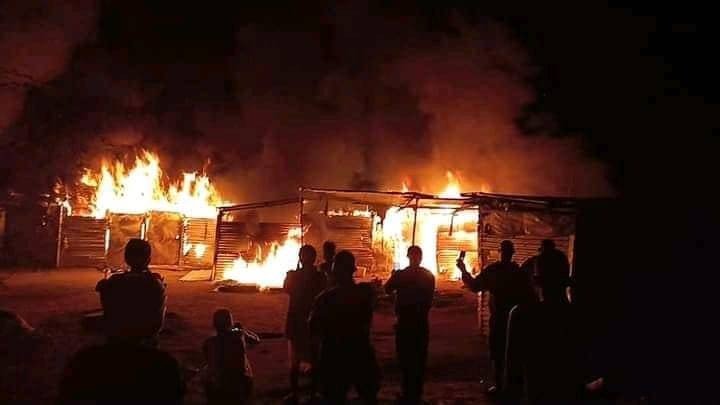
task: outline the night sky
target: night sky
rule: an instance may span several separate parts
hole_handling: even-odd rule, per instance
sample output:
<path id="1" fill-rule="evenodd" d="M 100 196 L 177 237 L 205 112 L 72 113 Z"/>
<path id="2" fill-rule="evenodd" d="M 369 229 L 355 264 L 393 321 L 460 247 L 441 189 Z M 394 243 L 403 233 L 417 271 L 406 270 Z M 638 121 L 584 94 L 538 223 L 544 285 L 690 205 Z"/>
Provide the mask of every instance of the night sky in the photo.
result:
<path id="1" fill-rule="evenodd" d="M 403 180 L 418 189 L 435 190 L 445 181 L 445 170 L 457 171 L 466 190 L 488 187 L 499 192 L 592 196 L 646 195 L 666 192 L 668 188 L 697 191 L 708 187 L 704 173 L 713 172 L 711 152 L 718 146 L 714 130 L 717 64 L 711 56 L 713 34 L 692 7 L 611 7 L 598 1 L 559 6 L 478 4 L 462 2 L 314 2 L 310 5 L 219 4 L 209 8 L 188 2 L 100 1 L 85 0 L 72 3 L 3 1 L 0 41 L 0 185 L 21 191 L 46 190 L 58 179 L 72 185 L 82 167 L 97 166 L 100 157 L 124 157 L 143 147 L 159 152 L 169 173 L 206 166 L 227 196 L 239 200 L 285 196 L 300 185 L 397 189 Z M 272 191 L 262 186 L 270 180 L 276 185 Z"/>
<path id="2" fill-rule="evenodd" d="M 668 182 L 689 184 L 692 180 L 667 165 L 680 157 L 707 149 L 696 144 L 711 113 L 696 84 L 711 67 L 699 63 L 706 39 L 702 27 L 676 9 L 670 20 L 663 9 L 613 8 L 596 4 L 557 7 L 450 4 L 446 2 L 344 2 L 270 7 L 244 4 L 201 6 L 187 2 L 85 1 L 68 6 L 59 1 L 40 6 L 8 0 L 0 23 L 7 34 L 0 41 L 3 62 L 0 117 L 3 185 L 16 189 L 45 189 L 58 178 L 71 185 L 82 167 L 97 166 L 99 157 L 123 157 L 144 146 L 159 152 L 169 173 L 206 165 L 227 196 L 242 200 L 286 196 L 299 184 L 341 187 L 398 188 L 402 180 L 427 191 L 440 187 L 447 169 L 458 172 L 466 189 L 490 188 L 500 192 L 590 196 L 625 195 L 646 186 L 654 191 Z M 275 190 L 261 190 L 269 180 L 276 181 Z"/>
<path id="3" fill-rule="evenodd" d="M 587 2 L 552 6 L 484 4 L 464 2 L 314 2 L 310 5 L 219 4 L 212 7 L 187 2 L 101 1 L 85 0 L 72 3 L 3 1 L 0 24 L 0 144 L 0 185 L 25 192 L 48 190 L 58 179 L 72 185 L 83 167 L 97 167 L 100 157 L 125 157 L 144 147 L 159 152 L 170 175 L 205 166 L 227 196 L 237 201 L 288 196 L 299 185 L 397 189 L 404 180 L 414 188 L 434 191 L 444 183 L 446 170 L 457 171 L 466 190 L 488 187 L 497 192 L 589 196 L 622 196 L 648 198 L 673 191 L 699 193 L 708 189 L 714 165 L 718 65 L 712 57 L 714 32 L 693 7 L 633 6 Z"/>

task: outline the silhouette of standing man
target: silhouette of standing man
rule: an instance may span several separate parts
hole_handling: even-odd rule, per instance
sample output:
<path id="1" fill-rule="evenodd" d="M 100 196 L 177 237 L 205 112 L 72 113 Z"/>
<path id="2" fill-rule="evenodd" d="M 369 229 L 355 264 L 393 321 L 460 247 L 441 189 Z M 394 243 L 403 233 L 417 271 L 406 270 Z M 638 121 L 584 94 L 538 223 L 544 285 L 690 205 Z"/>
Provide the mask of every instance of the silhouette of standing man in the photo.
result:
<path id="1" fill-rule="evenodd" d="M 410 246 L 407 252 L 410 265 L 401 271 L 394 271 L 384 288 L 388 294 L 396 292 L 396 304 L 395 308 L 397 317 L 396 332 L 396 349 L 402 373 L 402 403 L 411 404 L 421 403 L 428 352 L 429 334 L 428 314 L 432 304 L 435 286 L 435 278 L 430 271 L 420 266 L 422 259 L 422 249 L 417 246 Z"/>
<path id="2" fill-rule="evenodd" d="M 553 241 L 545 240 L 540 255 L 536 256 L 533 275 L 531 279 L 535 297 L 533 301 L 518 305 L 510 312 L 506 356 L 505 386 L 509 399 L 520 400 L 524 403 L 569 402 L 580 398 L 584 378 L 592 380 L 589 376 L 582 376 L 584 356 L 575 322 L 576 316 L 565 292 L 569 278 L 569 266 L 566 256 L 555 248 Z"/>
<path id="3" fill-rule="evenodd" d="M 501 242 L 500 251 L 501 257 L 500 261 L 489 265 L 475 278 L 468 272 L 463 261 L 458 258 L 457 267 L 461 270 L 463 283 L 474 292 L 489 291 L 491 295 L 489 306 L 491 318 L 489 335 L 490 356 L 495 368 L 495 386 L 491 386 L 488 390 L 489 395 L 498 392 L 503 378 L 506 332 L 509 313 L 513 307 L 531 298 L 532 294 L 527 273 L 521 270 L 520 266 L 511 259 L 515 251 L 513 243 L 508 239 Z"/>
<path id="4" fill-rule="evenodd" d="M 556 248 L 555 242 L 551 239 L 546 239 L 541 242 L 540 253 L 536 258 L 533 273 L 533 277 L 541 277 L 549 282 L 545 283 L 542 292 L 562 299 L 566 304 L 568 301 L 566 290 L 571 284 L 570 275 L 570 267 L 568 259 L 565 253 Z"/>
<path id="5" fill-rule="evenodd" d="M 354 283 L 353 274 L 356 269 L 354 256 L 348 251 L 341 251 L 336 256 L 333 268 L 336 286 L 326 290 L 317 297 L 309 320 L 311 329 L 320 339 L 321 346 L 319 366 L 324 398 L 330 404 L 344 404 L 349 390 L 354 385 L 359 396 L 367 405 L 376 404 L 380 377 L 374 349 L 370 338 L 370 334 L 375 296 L 372 286 L 367 283 Z"/>
<path id="6" fill-rule="evenodd" d="M 326 280 L 325 275 L 319 272 L 315 265 L 317 254 L 315 249 L 310 245 L 305 245 L 300 248 L 299 257 L 301 267 L 293 271 L 288 271 L 284 283 L 283 289 L 289 296 L 285 333 L 289 343 L 290 371 L 290 385 L 291 391 L 286 399 L 286 403 L 297 403 L 298 397 L 300 373 L 309 373 L 311 377 L 313 394 L 317 391 L 317 376 L 313 369 L 317 354 L 316 346 L 311 338 L 308 322 L 308 318 L 315 299 L 326 287 Z"/>
<path id="7" fill-rule="evenodd" d="M 325 241 L 323 245 L 323 256 L 324 262 L 320 266 L 321 272 L 325 275 L 327 279 L 327 283 L 328 287 L 334 286 L 335 282 L 333 273 L 332 269 L 335 258 L 336 252 L 336 246 L 334 242 L 330 241 Z"/>

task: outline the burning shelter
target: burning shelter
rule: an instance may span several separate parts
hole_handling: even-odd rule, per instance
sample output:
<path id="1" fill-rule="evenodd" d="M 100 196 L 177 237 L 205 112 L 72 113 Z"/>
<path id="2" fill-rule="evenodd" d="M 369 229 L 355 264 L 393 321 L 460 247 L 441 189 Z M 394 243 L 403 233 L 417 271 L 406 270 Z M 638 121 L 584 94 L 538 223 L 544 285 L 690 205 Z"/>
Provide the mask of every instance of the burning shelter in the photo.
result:
<path id="1" fill-rule="evenodd" d="M 215 239 L 217 207 L 220 203 L 220 198 L 206 175 L 195 173 L 184 173 L 182 179 L 171 184 L 165 181 L 157 155 L 145 151 L 135 158 L 134 166 L 126 170 L 123 162 L 104 163 L 98 174 L 87 169 L 74 189 L 74 193 L 61 207 L 58 214 L 57 251 L 56 266 L 119 267 L 123 265 L 123 249 L 130 238 L 140 238 L 149 241 L 153 252 L 151 265 L 187 268 L 211 268 Z"/>
<path id="2" fill-rule="evenodd" d="M 575 200 L 549 197 L 531 197 L 484 193 L 464 193 L 458 196 L 431 195 L 417 192 L 392 192 L 315 189 L 301 190 L 306 207 L 314 200 L 323 204 L 326 219 L 339 215 L 351 217 L 369 217 L 371 244 L 376 253 L 375 272 L 383 272 L 404 267 L 406 263 L 405 252 L 410 245 L 419 245 L 425 253 L 425 266 L 442 278 L 457 279 L 455 271 L 455 261 L 461 251 L 466 251 L 468 264 L 478 269 L 496 260 L 500 242 L 505 239 L 511 239 L 517 246 L 515 260 L 521 263 L 536 254 L 543 239 L 553 239 L 558 247 L 567 253 L 571 261 L 575 234 Z M 306 222 L 309 218 L 308 240 L 314 242 L 312 231 L 316 216 L 309 220 L 312 211 L 302 216 Z M 347 205 L 345 210 L 329 209 L 333 202 Z M 321 239 L 333 239 L 321 235 Z"/>
<path id="3" fill-rule="evenodd" d="M 574 235 L 574 206 L 571 200 L 563 199 L 513 196 L 484 193 L 467 193 L 453 198 L 406 191 L 345 190 L 312 188 L 300 188 L 300 198 L 239 205 L 220 208 L 217 223 L 217 246 L 214 262 L 214 278 L 253 283 L 253 278 L 241 270 L 252 268 L 257 277 L 264 278 L 259 274 L 278 272 L 282 275 L 297 263 L 297 249 L 303 244 L 312 244 L 319 252 L 326 239 L 335 242 L 339 250 L 348 249 L 356 255 L 360 274 L 381 275 L 406 266 L 405 251 L 413 244 L 421 246 L 425 253 L 425 266 L 441 278 L 456 280 L 455 261 L 461 251 L 465 251 L 468 264 L 477 269 L 496 259 L 501 240 L 510 239 L 516 243 L 516 260 L 522 262 L 536 254 L 542 240 L 550 238 L 572 259 Z M 282 220 L 257 219 L 257 212 L 281 208 L 285 212 Z M 289 244 L 293 247 L 281 261 L 278 256 Z M 283 280 L 278 276 L 275 282 L 275 286 Z M 281 263 L 284 267 L 272 268 Z"/>
<path id="4" fill-rule="evenodd" d="M 298 199 L 278 200 L 219 207 L 216 223 L 216 239 L 211 280 L 234 280 L 244 284 L 255 285 L 261 288 L 282 286 L 286 271 L 296 267 L 299 248 L 301 244 L 302 234 L 298 217 Z"/>
<path id="5" fill-rule="evenodd" d="M 298 250 L 302 244 L 312 244 L 320 253 L 323 241 L 334 241 L 339 250 L 348 249 L 357 257 L 359 277 L 386 277 L 390 271 L 407 266 L 406 251 L 410 245 L 419 245 L 424 251 L 424 265 L 441 280 L 456 281 L 460 277 L 454 265 L 461 251 L 465 251 L 467 265 L 476 271 L 498 259 L 500 241 L 511 239 L 516 247 L 515 259 L 519 264 L 537 254 L 542 240 L 553 239 L 558 248 L 566 253 L 572 264 L 575 235 L 576 207 L 574 200 L 548 197 L 531 197 L 484 193 L 467 193 L 451 196 L 439 196 L 407 191 L 342 190 L 337 189 L 301 188 L 299 198 L 224 207 L 219 209 L 213 279 L 218 280 L 234 280 L 242 284 L 254 284 L 261 288 L 281 287 L 287 269 L 296 268 Z M 480 296 L 479 321 L 483 331 L 488 331 L 487 293 Z M 282 220 L 270 221 L 270 215 L 258 215 L 257 211 L 278 210 L 284 211 Z"/>

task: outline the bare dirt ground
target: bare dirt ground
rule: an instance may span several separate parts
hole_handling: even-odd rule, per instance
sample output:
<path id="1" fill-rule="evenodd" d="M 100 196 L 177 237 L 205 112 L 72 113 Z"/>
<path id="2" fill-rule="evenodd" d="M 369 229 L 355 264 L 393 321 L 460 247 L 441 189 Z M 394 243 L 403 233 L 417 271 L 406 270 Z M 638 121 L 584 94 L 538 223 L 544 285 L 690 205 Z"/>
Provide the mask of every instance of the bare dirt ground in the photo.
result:
<path id="1" fill-rule="evenodd" d="M 102 274 L 93 269 L 45 269 L 37 271 L 23 270 L 0 271 L 0 309 L 14 311 L 30 323 L 43 338 L 34 348 L 16 351 L 0 358 L 0 402 L 19 400 L 36 403 L 51 402 L 56 393 L 58 380 L 67 359 L 84 345 L 101 341 L 101 337 L 84 329 L 81 322 L 86 313 L 99 309 L 99 300 L 93 288 Z M 434 404 L 487 404 L 482 381 L 488 372 L 486 350 L 477 328 L 475 296 L 453 283 L 443 283 L 440 290 L 442 298 L 431 312 L 431 336 L 426 399 Z M 160 348 L 171 353 L 188 369 L 202 367 L 201 343 L 212 334 L 211 315 L 216 308 L 226 307 L 232 310 L 237 320 L 258 333 L 282 333 L 287 297 L 279 293 L 215 293 L 211 282 L 179 282 L 182 272 L 163 272 L 168 284 L 169 295 L 167 329 L 161 336 Z M 280 404 L 287 387 L 287 356 L 286 341 L 282 338 L 265 340 L 249 353 L 255 372 L 256 404 Z M 395 359 L 392 309 L 386 305 L 379 308 L 374 318 L 373 339 L 383 371 L 383 386 L 380 396 L 382 403 L 391 403 L 399 392 L 399 370 Z M 203 403 L 203 397 L 199 377 L 189 377 L 187 403 Z"/>

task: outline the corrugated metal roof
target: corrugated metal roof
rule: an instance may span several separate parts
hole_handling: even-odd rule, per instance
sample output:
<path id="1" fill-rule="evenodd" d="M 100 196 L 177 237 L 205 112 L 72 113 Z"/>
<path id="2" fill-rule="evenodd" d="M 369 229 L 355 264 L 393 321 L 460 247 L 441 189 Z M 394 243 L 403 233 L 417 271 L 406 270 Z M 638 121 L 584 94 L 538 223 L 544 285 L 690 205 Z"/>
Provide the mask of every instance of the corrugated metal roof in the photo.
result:
<path id="1" fill-rule="evenodd" d="M 418 208 L 441 209 L 459 209 L 474 204 L 467 198 L 446 198 L 415 192 L 385 191 L 362 190 L 325 189 L 317 188 L 305 188 L 301 190 L 305 199 L 320 199 L 327 198 L 357 204 L 383 206 L 400 206 L 415 207 L 416 203 Z"/>
<path id="2" fill-rule="evenodd" d="M 221 214 L 228 212 L 244 210 L 253 209 L 274 207 L 278 206 L 295 204 L 299 204 L 299 198 L 288 198 L 284 199 L 240 204 L 230 206 L 218 207 Z"/>
<path id="3" fill-rule="evenodd" d="M 575 212 L 578 204 L 581 199 L 566 197 L 538 196 L 530 196 L 503 194 L 476 192 L 462 193 L 462 196 L 476 205 L 482 206 L 485 209 L 508 209 L 532 211 L 535 210 L 568 212 Z"/>

